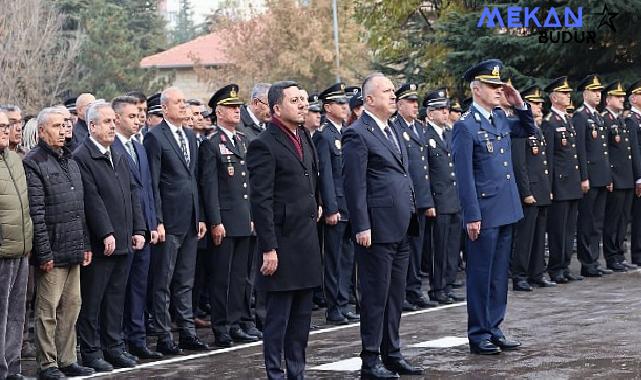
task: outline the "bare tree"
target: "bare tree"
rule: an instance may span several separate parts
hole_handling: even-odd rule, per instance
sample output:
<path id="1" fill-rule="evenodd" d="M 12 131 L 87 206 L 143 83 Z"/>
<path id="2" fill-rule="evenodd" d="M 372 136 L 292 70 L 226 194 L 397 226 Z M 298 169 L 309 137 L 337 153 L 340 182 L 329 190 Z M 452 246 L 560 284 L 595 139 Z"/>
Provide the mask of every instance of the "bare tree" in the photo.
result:
<path id="1" fill-rule="evenodd" d="M 75 66 L 75 60 L 81 40 L 79 33 L 64 32 L 62 28 L 64 18 L 49 0 L 0 0 L 0 81 L 0 102 L 17 104 L 29 113 L 34 113 L 44 107 L 58 102 Z"/>

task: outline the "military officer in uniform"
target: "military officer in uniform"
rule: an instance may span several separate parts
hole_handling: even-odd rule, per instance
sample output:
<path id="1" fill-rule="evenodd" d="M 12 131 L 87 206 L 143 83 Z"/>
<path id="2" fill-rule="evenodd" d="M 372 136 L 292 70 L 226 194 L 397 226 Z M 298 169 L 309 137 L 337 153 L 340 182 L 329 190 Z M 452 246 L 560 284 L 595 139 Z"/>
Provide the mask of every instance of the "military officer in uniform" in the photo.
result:
<path id="1" fill-rule="evenodd" d="M 449 126 L 453 126 L 460 118 L 462 114 L 463 110 L 461 105 L 458 99 L 456 98 L 451 98 L 449 104 L 449 120 L 448 124 Z"/>
<path id="2" fill-rule="evenodd" d="M 635 183 L 635 195 L 633 199 L 631 231 L 631 263 L 637 265 L 641 265 L 641 183 Z M 629 116 L 625 119 L 626 125 L 631 134 L 636 133 L 637 141 L 641 141 L 641 79 L 631 84 L 628 91 L 629 101 L 631 107 Z"/>
<path id="3" fill-rule="evenodd" d="M 606 133 L 613 183 L 613 191 L 607 194 L 605 217 L 606 221 L 603 232 L 603 247 L 607 268 L 617 272 L 625 271 L 636 268 L 636 265 L 628 264 L 625 260 L 624 241 L 631 212 L 633 198 L 636 184 L 641 178 L 640 170 L 638 137 L 636 133 L 632 133 L 621 115 L 623 111 L 626 92 L 621 82 L 615 81 L 605 88 L 605 110 L 602 115 L 605 122 Z"/>
<path id="4" fill-rule="evenodd" d="M 321 93 L 319 97 L 325 112 L 325 121 L 320 132 L 314 133 L 313 140 L 318 154 L 319 168 L 319 184 L 324 216 L 324 284 L 327 307 L 326 321 L 330 324 L 343 324 L 359 320 L 359 316 L 351 311 L 349 307 L 349 302 L 352 286 L 352 273 L 354 266 L 354 253 L 348 212 L 343 189 L 343 174 L 342 131 L 349 112 L 344 83 L 336 83 Z"/>
<path id="5" fill-rule="evenodd" d="M 545 287 L 557 285 L 545 278 L 545 238 L 547 214 L 548 207 L 551 203 L 551 189 L 545 147 L 546 141 L 535 116 L 536 133 L 526 138 L 516 138 L 512 140 L 512 157 L 515 177 L 523 209 L 524 217 L 515 227 L 515 238 L 511 267 L 514 291 L 532 291 L 531 284 Z M 530 106 L 534 115 L 540 115 L 542 106 L 544 102 L 540 87 L 533 85 L 521 91 L 521 95 Z"/>
<path id="6" fill-rule="evenodd" d="M 464 224 L 467 232 L 467 283 L 468 336 L 471 352 L 477 354 L 495 354 L 520 347 L 520 342 L 506 338 L 500 327 L 506 312 L 509 262 L 512 246 L 513 225 L 523 217 L 522 209 L 512 167 L 510 149 L 512 137 L 526 137 L 536 132 L 531 112 L 516 89 L 503 83 L 500 76 L 503 65 L 500 60 L 492 59 L 477 64 L 466 71 L 464 78 L 470 85 L 474 101 L 469 111 L 453 126 L 452 151 Z M 515 108 L 518 119 L 508 119 L 503 111 L 494 109 L 500 104 L 503 93 L 511 106 Z"/>
<path id="7" fill-rule="evenodd" d="M 212 326 L 215 336 L 215 345 L 219 347 L 230 347 L 233 342 L 250 342 L 258 340 L 256 336 L 247 334 L 240 328 L 239 323 L 245 300 L 245 288 L 248 276 L 248 267 L 250 248 L 250 239 L 253 228 L 250 210 L 249 192 L 245 159 L 248 142 L 245 135 L 235 130 L 240 122 L 240 107 L 243 103 L 238 97 L 238 85 L 230 84 L 218 90 L 209 101 L 209 105 L 216 113 L 218 130 L 209 138 L 202 141 L 199 151 L 199 157 L 202 163 L 199 167 L 199 184 L 212 245 L 208 257 L 208 270 L 211 276 L 209 289 L 212 309 L 211 318 Z"/>
<path id="8" fill-rule="evenodd" d="M 550 179 L 552 187 L 552 195 L 553 201 L 548 212 L 548 219 L 547 228 L 549 253 L 548 272 L 552 281 L 563 284 L 569 281 L 582 280 L 582 276 L 575 275 L 570 272 L 569 267 L 571 260 L 576 229 L 578 201 L 583 197 L 578 158 L 576 147 L 576 134 L 569 117 L 566 113 L 566 109 L 570 102 L 570 95 L 573 90 L 569 85 L 565 76 L 553 80 L 544 90 L 549 93 L 551 105 L 550 113 L 545 117 L 541 127 L 543 131 L 546 143 L 546 154 Z"/>
<path id="9" fill-rule="evenodd" d="M 425 130 L 425 138 L 427 146 L 430 178 L 430 192 L 433 197 L 436 209 L 436 214 L 431 216 L 430 225 L 433 238 L 432 257 L 430 280 L 431 287 L 429 295 L 431 299 L 442 304 L 449 304 L 455 301 L 461 301 L 465 299 L 452 291 L 452 285 L 456 280 L 460 256 L 461 229 L 460 205 L 457 193 L 455 171 L 452 160 L 451 151 L 451 132 L 446 129 L 451 119 L 446 90 L 440 89 L 426 94 L 427 116 L 427 124 Z"/>
<path id="10" fill-rule="evenodd" d="M 573 114 L 572 123 L 576 132 L 576 144 L 581 180 L 581 189 L 584 194 L 578 205 L 577 240 L 577 256 L 582 265 L 581 275 L 585 277 L 601 277 L 604 273 L 612 271 L 600 268 L 598 264 L 600 242 L 602 238 L 607 193 L 612 190 L 612 181 L 605 129 L 603 119 L 596 109 L 601 100 L 601 92 L 604 87 L 595 73 L 585 77 L 577 87 L 577 91 L 582 91 L 583 105 Z"/>
<path id="11" fill-rule="evenodd" d="M 408 151 L 408 165 L 410 177 L 414 186 L 416 211 L 419 224 L 419 235 L 409 237 L 410 247 L 410 252 L 406 283 L 405 300 L 402 310 L 409 311 L 414 311 L 420 308 L 436 306 L 436 302 L 430 302 L 421 290 L 422 280 L 419 274 L 423 251 L 431 248 L 423 245 L 424 237 L 427 227 L 427 217 L 435 217 L 436 211 L 430 190 L 429 173 L 427 155 L 427 149 L 425 145 L 424 126 L 417 118 L 418 110 L 418 100 L 417 85 L 412 83 L 402 84 L 399 89 L 395 91 L 397 106 L 397 115 L 391 119 L 393 124 L 401 134 L 402 142 Z"/>

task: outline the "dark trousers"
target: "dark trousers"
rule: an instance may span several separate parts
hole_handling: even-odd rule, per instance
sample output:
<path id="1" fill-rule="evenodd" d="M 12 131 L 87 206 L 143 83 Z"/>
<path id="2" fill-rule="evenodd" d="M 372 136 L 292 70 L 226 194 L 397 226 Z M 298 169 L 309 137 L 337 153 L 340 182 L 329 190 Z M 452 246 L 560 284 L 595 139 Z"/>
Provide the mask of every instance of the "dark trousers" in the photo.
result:
<path id="1" fill-rule="evenodd" d="M 430 249 L 430 247 L 425 245 L 425 235 L 429 233 L 429 227 L 427 218 L 425 215 L 425 210 L 423 209 L 417 213 L 418 226 L 419 230 L 418 236 L 408 236 L 409 246 L 409 254 L 408 267 L 406 279 L 406 286 L 405 297 L 410 303 L 422 297 L 423 297 L 422 286 L 422 279 L 419 274 L 422 263 L 423 253 L 425 249 Z"/>
<path id="2" fill-rule="evenodd" d="M 256 252 L 257 248 L 256 240 L 256 236 L 251 236 L 249 242 L 249 248 L 247 258 L 247 267 L 248 275 L 246 279 L 245 290 L 245 298 L 241 312 L 240 324 L 243 329 L 255 326 L 255 319 L 251 309 L 252 299 L 254 295 L 255 287 L 254 287 L 257 270 L 256 266 L 257 266 Z M 254 300 L 256 306 L 258 303 L 258 297 L 255 295 Z M 264 305 L 264 299 L 263 301 L 263 307 Z"/>
<path id="3" fill-rule="evenodd" d="M 216 334 L 228 333 L 231 326 L 238 326 L 242 312 L 245 298 L 245 291 L 248 275 L 248 260 L 250 245 L 250 237 L 225 237 L 219 246 L 213 246 L 208 256 L 208 269 L 212 274 L 212 278 L 209 282 L 209 290 L 211 297 L 211 304 L 212 308 L 211 317 L 212 326 Z"/>
<path id="4" fill-rule="evenodd" d="M 328 315 L 339 314 L 345 312 L 349 302 L 352 285 L 352 274 L 354 266 L 354 252 L 349 222 L 341 221 L 335 225 L 325 225 L 324 228 L 324 280 L 325 296 L 328 307 Z"/>
<path id="5" fill-rule="evenodd" d="M 607 264 L 618 263 L 625 261 L 625 255 L 624 242 L 627 231 L 627 226 L 630 216 L 634 191 L 633 189 L 616 189 L 612 192 L 607 194 L 605 219 L 608 220 L 604 227 L 603 234 L 603 244 L 604 254 Z"/>
<path id="6" fill-rule="evenodd" d="M 201 301 L 208 302 L 210 297 L 209 289 L 210 273 L 208 265 L 209 257 L 211 254 L 210 250 L 200 247 L 200 242 L 197 250 L 196 265 L 195 269 L 194 282 L 192 293 L 192 307 L 194 318 L 198 317 L 199 306 L 201 305 Z"/>
<path id="7" fill-rule="evenodd" d="M 641 265 L 641 197 L 634 196 L 633 199 L 631 225 L 631 261 L 632 263 Z"/>
<path id="8" fill-rule="evenodd" d="M 448 285 L 455 281 L 458 268 L 460 253 L 460 236 L 461 222 L 459 214 L 437 214 L 436 218 L 430 221 L 432 226 L 433 250 L 432 256 L 433 256 L 430 275 L 430 282 L 431 286 L 430 293 L 431 298 L 440 292 L 447 292 L 451 289 Z"/>
<path id="9" fill-rule="evenodd" d="M 553 201 L 548 212 L 548 218 L 547 225 L 549 256 L 548 271 L 551 278 L 568 273 L 573 251 L 573 243 L 576 232 L 577 214 L 578 200 L 572 200 L 570 201 Z"/>
<path id="10" fill-rule="evenodd" d="M 93 258 L 91 265 L 81 268 L 80 280 L 82 303 L 77 323 L 78 338 L 82 357 L 85 362 L 90 360 L 101 359 L 105 356 L 114 357 L 121 355 L 124 350 L 124 339 L 122 326 L 127 282 L 129 270 L 129 258 L 124 255 L 106 257 L 97 257 Z"/>
<path id="11" fill-rule="evenodd" d="M 524 217 L 515 226 L 514 242 L 511 263 L 511 267 L 512 277 L 514 281 L 521 280 L 538 280 L 542 278 L 546 269 L 545 258 L 545 238 L 548 207 L 523 206 Z"/>
<path id="12" fill-rule="evenodd" d="M 283 354 L 285 359 L 288 379 L 303 379 L 305 363 L 305 351 L 307 346 L 311 322 L 313 289 L 303 289 L 303 290 L 266 292 L 266 315 L 263 338 L 263 348 L 267 375 L 268 379 L 285 379 L 281 365 Z"/>
<path id="13" fill-rule="evenodd" d="M 509 224 L 495 228 L 482 229 L 477 240 L 473 241 L 466 239 L 467 251 L 466 279 L 468 322 L 468 338 L 471 344 L 477 344 L 484 340 L 503 337 L 500 325 L 504 318 L 507 304 L 507 292 L 509 263 L 512 246 L 512 237 L 513 225 Z"/>
<path id="14" fill-rule="evenodd" d="M 604 221 L 607 193 L 607 189 L 603 186 L 598 188 L 590 188 L 589 190 L 579 202 L 578 207 L 577 236 L 577 256 L 584 270 L 595 271 L 598 264 L 599 252 L 599 246 L 603 236 Z"/>
<path id="15" fill-rule="evenodd" d="M 175 235 L 167 234 L 165 242 L 158 245 L 151 259 L 152 293 L 151 292 L 152 301 L 150 333 L 160 336 L 159 341 L 171 340 L 171 319 L 169 309 L 170 301 L 174 307 L 176 322 L 181 336 L 195 336 L 195 330 L 193 321 L 192 294 L 196 260 L 198 239 L 195 230 L 181 235 Z"/>
<path id="16" fill-rule="evenodd" d="M 151 251 L 150 245 L 146 243 L 143 249 L 127 256 L 128 262 L 129 272 L 126 290 L 125 304 L 123 320 L 123 327 L 127 343 L 131 346 L 141 347 L 146 345 L 145 307 L 146 303 L 148 275 L 149 271 Z"/>
<path id="17" fill-rule="evenodd" d="M 368 248 L 356 244 L 356 258 L 360 276 L 361 312 L 361 323 L 360 328 L 362 343 L 362 349 L 361 356 L 364 367 L 372 367 L 379 361 L 379 354 L 383 361 L 394 361 L 402 359 L 402 355 L 400 351 L 399 330 L 407 271 L 410 251 L 407 236 L 402 241 L 395 243 L 374 243 Z"/>
<path id="18" fill-rule="evenodd" d="M 423 238 L 423 249 L 421 259 L 421 270 L 428 274 L 432 272 L 433 256 L 433 224 L 428 220 L 426 224 L 426 227 Z"/>

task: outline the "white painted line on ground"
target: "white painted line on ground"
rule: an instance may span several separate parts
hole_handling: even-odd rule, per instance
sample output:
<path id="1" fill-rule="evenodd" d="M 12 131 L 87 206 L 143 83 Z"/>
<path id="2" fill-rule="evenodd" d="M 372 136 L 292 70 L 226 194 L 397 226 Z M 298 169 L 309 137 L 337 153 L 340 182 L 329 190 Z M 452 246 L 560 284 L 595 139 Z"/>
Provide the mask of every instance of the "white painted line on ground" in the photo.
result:
<path id="1" fill-rule="evenodd" d="M 144 363 L 140 364 L 133 368 L 128 368 L 116 369 L 110 372 L 98 373 L 84 377 L 77 377 L 77 379 L 95 378 L 105 376 L 111 376 L 115 374 L 130 372 L 142 369 L 151 368 L 168 364 L 183 362 L 204 357 L 213 356 L 248 348 L 262 346 L 262 341 L 249 343 L 234 346 L 229 348 L 219 349 L 201 353 L 173 357 L 168 359 Z M 427 309 L 423 309 L 413 312 L 409 312 L 403 313 L 403 317 L 433 312 L 466 305 L 466 301 Z M 327 333 L 360 326 L 359 321 L 348 325 L 336 326 L 311 331 L 309 335 L 315 335 Z M 360 357 L 357 357 L 359 364 L 358 370 L 360 368 Z"/>
<path id="2" fill-rule="evenodd" d="M 330 371 L 355 371 L 360 370 L 362 362 L 360 357 L 357 356 L 352 358 L 324 364 L 322 365 L 310 368 L 309 370 Z"/>
<path id="3" fill-rule="evenodd" d="M 468 344 L 468 338 L 462 338 L 451 336 L 447 336 L 439 339 L 422 342 L 416 343 L 407 347 L 414 348 L 448 348 L 460 346 Z"/>

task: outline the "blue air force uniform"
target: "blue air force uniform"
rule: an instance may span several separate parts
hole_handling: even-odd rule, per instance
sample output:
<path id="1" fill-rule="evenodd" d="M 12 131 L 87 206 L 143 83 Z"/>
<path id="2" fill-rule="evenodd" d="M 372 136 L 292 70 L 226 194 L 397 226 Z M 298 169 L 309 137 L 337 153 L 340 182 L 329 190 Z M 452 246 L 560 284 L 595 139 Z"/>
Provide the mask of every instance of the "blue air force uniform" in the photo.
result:
<path id="1" fill-rule="evenodd" d="M 599 247 L 603 232 L 607 192 L 607 187 L 612 181 L 604 121 L 600 114 L 591 106 L 585 103 L 573 114 L 572 123 L 576 132 L 576 144 L 581 181 L 589 180 L 590 189 L 579 202 L 578 209 L 577 236 L 577 256 L 582 265 L 582 276 L 601 276 L 598 265 Z M 578 86 L 577 91 L 601 91 L 604 87 L 596 74 L 586 76 Z"/>
<path id="2" fill-rule="evenodd" d="M 475 241 L 467 240 L 467 282 L 468 336 L 472 351 L 493 342 L 499 343 L 505 339 L 500 327 L 505 315 L 507 300 L 508 269 L 512 244 L 512 227 L 523 215 L 518 191 L 514 177 L 511 156 L 511 137 L 526 137 L 536 132 L 531 110 L 516 110 L 519 120 L 509 119 L 501 110 L 489 111 L 475 103 L 453 127 L 453 156 L 464 224 L 481 221 L 481 233 Z M 466 71 L 465 81 L 478 81 L 498 85 L 502 84 L 500 77 L 501 61 L 490 59 Z"/>
<path id="3" fill-rule="evenodd" d="M 405 145 L 408 156 L 408 168 L 410 177 L 414 186 L 416 211 L 419 231 L 418 236 L 409 236 L 410 254 L 407 275 L 405 297 L 408 303 L 420 307 L 429 307 L 428 301 L 424 296 L 422 290 L 422 280 L 419 274 L 424 250 L 430 250 L 424 243 L 427 226 L 426 210 L 435 206 L 431 195 L 427 153 L 423 131 L 425 126 L 417 120 L 413 120 L 410 124 L 398 113 L 390 121 L 400 134 L 402 138 L 400 142 Z M 404 99 L 417 101 L 418 97 L 417 90 L 417 84 L 403 84 L 396 92 L 397 101 Z"/>
<path id="4" fill-rule="evenodd" d="M 641 178 L 638 143 L 638 137 L 636 133 L 632 133 L 622 117 L 614 113 L 611 109 L 606 107 L 602 115 L 605 121 L 606 133 L 614 190 L 607 195 L 606 204 L 605 222 L 603 237 L 603 246 L 604 254 L 608 268 L 617 271 L 623 271 L 627 270 L 624 253 L 624 241 L 628 223 L 631 216 L 632 203 L 636 181 Z M 609 85 L 605 90 L 605 96 L 625 97 L 626 93 L 621 83 L 617 81 Z"/>
<path id="5" fill-rule="evenodd" d="M 549 253 L 548 272 L 552 280 L 559 283 L 563 283 L 576 278 L 569 271 L 573 248 L 573 244 L 576 231 L 578 201 L 582 198 L 580 171 L 576 145 L 576 134 L 569 117 L 564 111 L 559 111 L 552 108 L 551 112 L 545 117 L 541 127 L 546 141 L 546 154 L 548 161 L 548 168 L 552 187 L 553 201 L 548 213 L 548 224 L 547 228 Z M 559 77 L 545 88 L 545 92 L 572 92 L 565 77 Z"/>
<path id="6" fill-rule="evenodd" d="M 631 263 L 637 265 L 641 265 L 641 198 L 637 196 L 633 197 L 631 231 Z M 630 115 L 625 119 L 626 125 L 631 134 L 636 134 L 638 144 L 641 143 L 641 110 L 632 105 Z M 641 80 L 639 80 L 630 85 L 628 92 L 628 95 L 641 95 Z M 639 153 L 641 156 L 641 146 L 637 145 L 636 149 L 639 149 Z"/>
<path id="7" fill-rule="evenodd" d="M 343 155 L 341 139 L 344 125 L 335 123 L 326 117 L 321 129 L 314 134 L 313 139 L 318 155 L 319 165 L 319 184 L 324 216 L 340 213 L 340 221 L 335 225 L 324 224 L 323 244 L 325 253 L 324 268 L 324 280 L 325 296 L 327 304 L 327 321 L 334 324 L 346 323 L 350 320 L 357 320 L 358 316 L 349 310 L 349 300 L 352 288 L 352 275 L 354 267 L 354 251 L 349 222 L 349 217 L 343 189 Z M 335 103 L 346 104 L 345 87 L 344 83 L 338 83 L 320 93 L 319 99 L 325 104 Z"/>
<path id="8" fill-rule="evenodd" d="M 545 236 L 548 207 L 551 203 L 551 189 L 546 152 L 546 142 L 541 129 L 537 127 L 536 133 L 526 138 L 512 138 L 512 157 L 516 181 L 523 208 L 524 218 L 519 221 L 515 227 L 514 246 L 511 265 L 512 277 L 515 290 L 531 290 L 528 282 L 543 286 L 554 285 L 543 278 L 546 267 L 544 254 L 545 250 Z M 532 86 L 520 92 L 524 99 L 531 103 L 544 103 L 539 86 Z M 524 199 L 530 196 L 534 198 L 535 204 L 525 204 Z"/>

